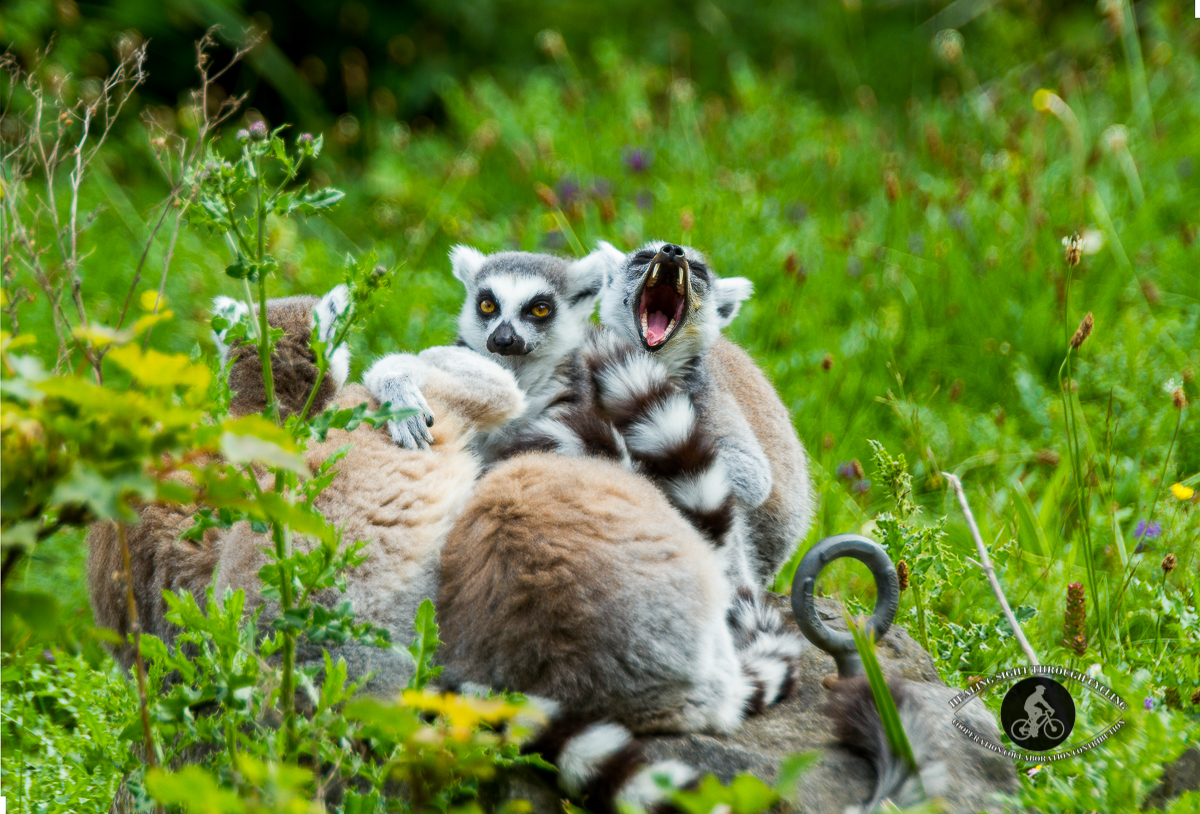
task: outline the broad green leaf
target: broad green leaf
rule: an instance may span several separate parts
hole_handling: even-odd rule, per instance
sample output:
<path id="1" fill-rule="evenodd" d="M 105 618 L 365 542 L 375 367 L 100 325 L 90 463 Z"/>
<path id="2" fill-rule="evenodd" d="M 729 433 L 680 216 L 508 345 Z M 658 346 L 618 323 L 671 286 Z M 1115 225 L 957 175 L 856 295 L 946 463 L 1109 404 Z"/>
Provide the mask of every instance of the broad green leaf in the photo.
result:
<path id="1" fill-rule="evenodd" d="M 220 445 L 222 453 L 228 460 L 238 463 L 246 463 L 257 462 L 294 472 L 306 478 L 311 473 L 302 456 L 272 441 L 265 440 L 255 435 L 243 435 L 227 431 L 221 435 Z"/>
<path id="2" fill-rule="evenodd" d="M 428 682 L 439 675 L 442 668 L 432 666 L 436 650 L 440 643 L 438 636 L 439 630 L 436 622 L 434 605 L 430 599 L 426 598 L 419 607 L 414 620 L 416 635 L 412 645 L 407 649 L 415 661 L 415 670 L 407 685 L 407 689 L 424 689 Z"/>

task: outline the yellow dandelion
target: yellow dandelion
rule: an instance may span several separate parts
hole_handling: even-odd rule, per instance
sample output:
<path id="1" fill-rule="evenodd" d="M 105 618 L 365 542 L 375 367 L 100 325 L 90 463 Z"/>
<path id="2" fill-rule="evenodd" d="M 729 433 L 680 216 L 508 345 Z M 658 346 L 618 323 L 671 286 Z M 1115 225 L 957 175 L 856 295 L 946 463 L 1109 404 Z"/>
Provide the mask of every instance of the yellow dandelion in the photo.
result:
<path id="1" fill-rule="evenodd" d="M 1191 499 L 1196 492 L 1193 488 L 1186 486 L 1181 483 L 1175 483 L 1169 488 L 1176 499 L 1183 500 Z"/>

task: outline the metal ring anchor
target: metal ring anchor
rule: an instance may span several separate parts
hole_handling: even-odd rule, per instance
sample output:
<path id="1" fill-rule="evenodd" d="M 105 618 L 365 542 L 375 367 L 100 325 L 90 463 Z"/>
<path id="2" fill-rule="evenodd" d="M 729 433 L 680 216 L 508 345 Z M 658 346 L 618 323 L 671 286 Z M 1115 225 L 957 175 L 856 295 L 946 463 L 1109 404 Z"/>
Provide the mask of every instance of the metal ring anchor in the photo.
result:
<path id="1" fill-rule="evenodd" d="M 874 610 L 865 628 L 877 642 L 889 630 L 897 612 L 900 592 L 895 567 L 884 549 L 872 540 L 858 534 L 840 534 L 823 539 L 809 550 L 798 565 L 793 581 L 791 599 L 794 616 L 802 632 L 809 641 L 834 657 L 840 678 L 863 675 L 864 669 L 852 636 L 848 631 L 833 631 L 818 617 L 815 606 L 815 585 L 818 576 L 832 561 L 850 556 L 866 565 L 875 579 L 877 594 Z"/>

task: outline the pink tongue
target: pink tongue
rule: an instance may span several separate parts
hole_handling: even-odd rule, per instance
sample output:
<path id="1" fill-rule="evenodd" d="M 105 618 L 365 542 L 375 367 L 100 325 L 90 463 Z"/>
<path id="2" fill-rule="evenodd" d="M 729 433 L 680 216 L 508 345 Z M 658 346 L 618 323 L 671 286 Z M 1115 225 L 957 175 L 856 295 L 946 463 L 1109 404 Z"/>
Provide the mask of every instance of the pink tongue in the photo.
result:
<path id="1" fill-rule="evenodd" d="M 647 315 L 647 342 L 651 345 L 656 345 L 662 342 L 666 336 L 668 321 L 668 316 L 662 312 L 654 312 Z"/>

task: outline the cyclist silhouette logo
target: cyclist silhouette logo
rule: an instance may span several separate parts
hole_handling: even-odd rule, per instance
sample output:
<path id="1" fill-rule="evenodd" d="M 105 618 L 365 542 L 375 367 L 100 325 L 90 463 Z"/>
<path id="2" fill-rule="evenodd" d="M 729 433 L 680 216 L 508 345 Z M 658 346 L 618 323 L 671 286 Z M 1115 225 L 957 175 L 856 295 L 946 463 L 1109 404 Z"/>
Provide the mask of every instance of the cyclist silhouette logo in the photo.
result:
<path id="1" fill-rule="evenodd" d="M 1031 751 L 1048 751 L 1062 743 L 1072 731 L 1075 718 L 1075 704 L 1070 694 L 1062 684 L 1046 676 L 1034 676 L 1018 682 L 1006 693 L 1001 706 L 1001 720 L 1005 732 L 1016 746 Z"/>

